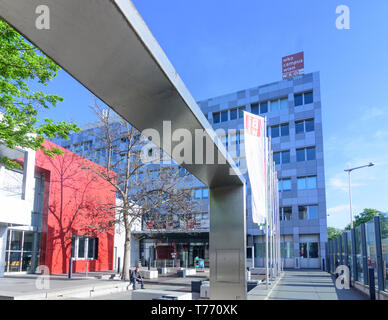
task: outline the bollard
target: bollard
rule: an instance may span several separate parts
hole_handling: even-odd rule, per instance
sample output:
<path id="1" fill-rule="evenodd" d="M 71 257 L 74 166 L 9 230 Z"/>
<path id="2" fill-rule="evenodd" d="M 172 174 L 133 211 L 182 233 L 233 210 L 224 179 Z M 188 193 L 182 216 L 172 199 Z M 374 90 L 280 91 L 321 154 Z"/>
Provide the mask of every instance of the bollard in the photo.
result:
<path id="1" fill-rule="evenodd" d="M 73 265 L 72 267 L 73 263 L 73 259 L 71 256 L 69 259 L 69 267 L 68 278 L 71 279 L 72 277 L 72 273 Z"/>
<path id="2" fill-rule="evenodd" d="M 118 259 L 118 264 L 117 268 L 117 272 L 119 275 L 121 270 L 120 269 L 120 264 L 121 260 L 120 262 L 121 258 L 119 256 Z"/>
<path id="3" fill-rule="evenodd" d="M 376 300 L 375 287 L 375 283 L 374 268 L 369 268 L 369 286 L 370 296 L 370 300 Z"/>

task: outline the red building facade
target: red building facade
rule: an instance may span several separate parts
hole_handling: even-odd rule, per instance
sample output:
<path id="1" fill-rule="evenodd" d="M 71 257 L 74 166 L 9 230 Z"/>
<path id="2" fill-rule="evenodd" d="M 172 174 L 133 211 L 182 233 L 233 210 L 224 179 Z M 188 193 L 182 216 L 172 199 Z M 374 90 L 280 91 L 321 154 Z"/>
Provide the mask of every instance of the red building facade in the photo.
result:
<path id="1" fill-rule="evenodd" d="M 44 180 L 44 193 L 42 207 L 42 220 L 40 246 L 40 264 L 48 267 L 51 274 L 67 273 L 69 266 L 69 258 L 73 256 L 73 272 L 104 271 L 113 269 L 114 239 L 114 208 L 116 197 L 115 191 L 109 182 L 99 177 L 94 171 L 98 172 L 104 168 L 46 140 L 45 147 L 56 147 L 63 151 L 64 155 L 51 158 L 47 156 L 41 151 L 36 151 L 36 175 L 41 175 Z"/>

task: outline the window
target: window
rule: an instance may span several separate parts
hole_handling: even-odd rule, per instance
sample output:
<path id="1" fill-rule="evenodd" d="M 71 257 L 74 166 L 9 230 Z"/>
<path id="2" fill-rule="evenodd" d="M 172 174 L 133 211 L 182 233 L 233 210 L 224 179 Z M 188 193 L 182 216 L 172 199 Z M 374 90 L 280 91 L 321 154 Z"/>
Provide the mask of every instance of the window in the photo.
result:
<path id="1" fill-rule="evenodd" d="M 297 106 L 303 105 L 303 95 L 301 94 L 295 94 L 294 97 L 294 105 Z"/>
<path id="2" fill-rule="evenodd" d="M 295 122 L 295 130 L 296 134 L 307 132 L 311 132 L 314 131 L 314 119 L 310 119 L 308 120 L 303 120 Z"/>
<path id="3" fill-rule="evenodd" d="M 304 93 L 304 104 L 308 104 L 313 103 L 313 92 L 306 92 L 308 93 Z"/>
<path id="4" fill-rule="evenodd" d="M 285 124 L 268 127 L 270 128 L 268 132 L 269 134 L 267 134 L 273 138 L 275 138 L 281 136 L 289 136 L 289 124 L 287 123 Z"/>
<path id="5" fill-rule="evenodd" d="M 280 220 L 283 221 L 288 221 L 292 220 L 292 207 L 283 207 L 281 208 L 280 209 Z"/>
<path id="6" fill-rule="evenodd" d="M 220 123 L 220 112 L 215 112 L 217 113 L 213 113 L 213 123 Z"/>
<path id="7" fill-rule="evenodd" d="M 281 152 L 275 152 L 273 155 L 273 159 L 276 165 L 277 164 L 283 164 L 290 163 L 290 151 L 283 151 Z"/>
<path id="8" fill-rule="evenodd" d="M 280 99 L 280 110 L 284 110 L 288 109 L 288 98 L 284 98 Z"/>
<path id="9" fill-rule="evenodd" d="M 317 183 L 317 177 L 315 176 L 312 176 L 308 177 L 299 177 L 297 178 L 297 182 L 298 190 L 315 189 L 316 189 Z"/>
<path id="10" fill-rule="evenodd" d="M 296 154 L 297 162 L 300 162 L 305 161 L 305 149 L 296 149 Z"/>
<path id="11" fill-rule="evenodd" d="M 251 106 L 251 113 L 258 115 L 259 113 L 259 104 L 257 103 L 253 104 Z"/>
<path id="12" fill-rule="evenodd" d="M 275 126 L 271 127 L 271 137 L 274 138 L 279 137 L 280 135 L 280 133 L 279 126 Z"/>
<path id="13" fill-rule="evenodd" d="M 228 121 L 228 111 L 225 111 L 221 112 L 221 122 L 225 122 Z"/>
<path id="14" fill-rule="evenodd" d="M 305 123 L 305 131 L 307 132 L 311 132 L 315 130 L 314 123 L 314 119 L 309 119 L 311 120 L 306 120 Z"/>
<path id="15" fill-rule="evenodd" d="M 268 102 L 264 102 L 260 103 L 260 114 L 263 114 L 268 112 Z"/>
<path id="16" fill-rule="evenodd" d="M 230 110 L 230 120 L 234 120 L 237 119 L 237 109 L 234 109 Z"/>
<path id="17" fill-rule="evenodd" d="M 307 243 L 300 243 L 299 245 L 300 253 L 300 257 L 305 258 L 309 257 L 308 256 L 307 247 Z"/>
<path id="18" fill-rule="evenodd" d="M 279 111 L 279 100 L 274 100 L 270 102 L 270 111 L 272 112 Z"/>
<path id="19" fill-rule="evenodd" d="M 309 147 L 311 148 L 306 148 L 306 156 L 307 160 L 315 160 L 316 158 L 315 151 L 315 147 Z"/>
<path id="20" fill-rule="evenodd" d="M 290 151 L 282 151 L 281 154 L 281 158 L 282 164 L 290 163 Z"/>
<path id="21" fill-rule="evenodd" d="M 304 121 L 297 121 L 299 122 L 295 122 L 295 130 L 296 134 L 303 133 L 304 133 Z"/>
<path id="22" fill-rule="evenodd" d="M 281 136 L 289 136 L 289 125 L 288 123 L 286 124 L 282 124 L 281 127 Z"/>
<path id="23" fill-rule="evenodd" d="M 98 238 L 86 237 L 75 236 L 72 238 L 71 247 L 71 256 L 75 259 L 98 259 Z"/>
<path id="24" fill-rule="evenodd" d="M 308 161 L 317 159 L 316 158 L 315 151 L 315 147 L 308 147 L 310 148 L 306 148 L 296 149 L 297 162 Z"/>
<path id="25" fill-rule="evenodd" d="M 273 153 L 273 159 L 275 163 L 276 165 L 277 163 L 277 165 L 281 163 L 280 156 L 280 152 L 275 152 L 277 153 Z"/>
<path id="26" fill-rule="evenodd" d="M 296 94 L 294 96 L 294 105 L 296 106 L 300 106 L 300 105 L 313 103 L 313 92 L 311 91 L 309 92 L 302 93 Z"/>
<path id="27" fill-rule="evenodd" d="M 208 199 L 209 193 L 208 188 L 199 188 L 194 190 L 194 199 L 197 200 L 204 199 Z"/>
<path id="28" fill-rule="evenodd" d="M 319 257 L 318 248 L 318 243 L 316 242 L 302 242 L 299 247 L 300 249 L 300 257 L 305 258 L 317 258 Z"/>
<path id="29" fill-rule="evenodd" d="M 279 192 L 290 191 L 291 191 L 291 179 L 289 178 L 287 179 L 280 179 L 278 184 Z"/>
<path id="30" fill-rule="evenodd" d="M 300 206 L 298 207 L 299 217 L 300 220 L 307 220 L 318 219 L 318 206 L 316 205 L 309 205 L 307 206 Z"/>
<path id="31" fill-rule="evenodd" d="M 318 243 L 316 242 L 313 242 L 309 243 L 309 258 L 318 258 L 319 254 L 318 253 Z"/>

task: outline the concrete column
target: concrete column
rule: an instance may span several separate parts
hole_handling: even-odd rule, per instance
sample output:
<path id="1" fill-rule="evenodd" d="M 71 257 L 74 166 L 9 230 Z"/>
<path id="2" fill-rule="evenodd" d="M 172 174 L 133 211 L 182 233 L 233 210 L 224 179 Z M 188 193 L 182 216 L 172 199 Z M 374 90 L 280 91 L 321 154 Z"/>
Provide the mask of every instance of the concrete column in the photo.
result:
<path id="1" fill-rule="evenodd" d="M 4 266 L 6 249 L 7 235 L 7 226 L 5 225 L 1 225 L 0 223 L 0 277 L 3 277 L 4 275 Z"/>
<path id="2" fill-rule="evenodd" d="M 210 188 L 209 192 L 210 204 L 210 230 L 209 234 L 210 262 L 210 298 L 222 300 L 235 300 L 246 299 L 247 290 L 246 277 L 246 207 L 245 188 L 242 184 L 238 186 L 233 186 Z"/>

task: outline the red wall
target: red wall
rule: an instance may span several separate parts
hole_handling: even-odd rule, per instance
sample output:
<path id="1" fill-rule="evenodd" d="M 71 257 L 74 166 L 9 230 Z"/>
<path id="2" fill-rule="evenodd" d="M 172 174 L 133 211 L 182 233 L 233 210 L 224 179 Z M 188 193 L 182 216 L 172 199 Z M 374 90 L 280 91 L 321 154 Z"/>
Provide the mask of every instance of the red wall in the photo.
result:
<path id="1" fill-rule="evenodd" d="M 105 225 L 114 218 L 114 212 L 111 208 L 115 205 L 116 193 L 110 183 L 104 180 L 91 171 L 83 168 L 87 167 L 96 170 L 103 170 L 102 167 L 46 140 L 44 145 L 50 148 L 54 146 L 65 152 L 63 156 L 48 157 L 40 150 L 36 152 L 36 172 L 45 174 L 45 188 L 42 227 L 40 264 L 48 266 L 51 274 L 67 273 L 71 251 L 71 239 L 73 235 L 96 237 L 99 239 L 98 254 L 98 260 L 74 260 L 73 265 L 73 272 L 86 272 L 86 263 L 88 263 L 88 271 L 113 270 L 114 226 Z"/>

